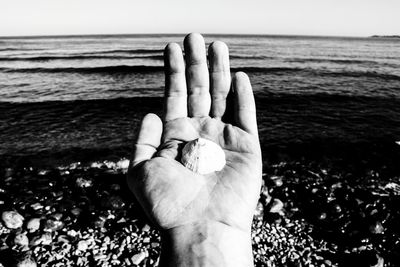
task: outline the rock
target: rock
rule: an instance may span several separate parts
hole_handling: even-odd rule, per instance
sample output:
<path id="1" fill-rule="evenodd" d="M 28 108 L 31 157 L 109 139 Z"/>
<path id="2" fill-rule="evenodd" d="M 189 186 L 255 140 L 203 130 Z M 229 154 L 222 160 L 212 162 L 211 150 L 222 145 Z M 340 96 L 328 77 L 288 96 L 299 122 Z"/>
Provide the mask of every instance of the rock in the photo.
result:
<path id="1" fill-rule="evenodd" d="M 370 225 L 369 228 L 370 232 L 373 234 L 380 234 L 384 233 L 385 229 L 380 221 L 376 221 Z"/>
<path id="2" fill-rule="evenodd" d="M 28 247 L 29 245 L 29 240 L 25 233 L 19 233 L 21 234 L 17 234 L 14 239 L 14 244 L 21 247 Z"/>
<path id="3" fill-rule="evenodd" d="M 256 207 L 255 214 L 254 212 L 254 217 L 260 220 L 262 220 L 264 215 L 264 205 L 260 202 L 259 201 Z"/>
<path id="4" fill-rule="evenodd" d="M 38 236 L 32 239 L 30 243 L 31 246 L 37 246 L 41 244 L 44 245 L 50 245 L 52 242 L 52 237 L 50 233 L 45 233 L 40 236 Z"/>
<path id="5" fill-rule="evenodd" d="M 34 203 L 30 205 L 33 210 L 39 210 L 43 208 L 43 205 L 37 202 L 35 203 Z"/>
<path id="6" fill-rule="evenodd" d="M 75 163 L 71 163 L 68 167 L 68 169 L 72 170 L 77 169 L 80 167 L 81 163 L 79 162 L 73 162 Z"/>
<path id="7" fill-rule="evenodd" d="M 24 259 L 20 261 L 15 265 L 18 267 L 37 267 L 37 266 L 36 262 L 32 259 L 31 258 L 28 258 Z"/>
<path id="8" fill-rule="evenodd" d="M 2 214 L 2 219 L 6 227 L 11 229 L 15 229 L 19 228 L 23 225 L 24 217 L 17 212 L 15 211 L 4 211 Z"/>
<path id="9" fill-rule="evenodd" d="M 76 185 L 81 188 L 85 188 L 92 187 L 93 185 L 93 180 L 88 178 L 79 177 L 76 181 Z"/>
<path id="10" fill-rule="evenodd" d="M 145 232 L 147 232 L 151 230 L 151 227 L 147 224 L 146 224 L 142 227 L 142 231 Z"/>
<path id="11" fill-rule="evenodd" d="M 69 230 L 67 233 L 67 235 L 72 236 L 70 237 L 74 237 L 78 234 L 75 230 L 71 229 L 73 230 Z"/>
<path id="12" fill-rule="evenodd" d="M 222 170 L 226 163 L 225 157 L 225 153 L 221 147 L 217 144 L 209 140 L 202 138 L 198 138 L 194 140 L 187 143 L 184 147 L 182 151 L 181 163 L 187 168 L 196 173 L 202 174 L 206 174 Z"/>
<path id="13" fill-rule="evenodd" d="M 116 163 L 111 161 L 106 160 L 102 163 L 109 169 L 114 169 L 116 167 Z"/>
<path id="14" fill-rule="evenodd" d="M 40 228 L 40 218 L 31 218 L 28 222 L 26 226 L 27 229 L 29 233 L 32 233 L 36 231 Z"/>
<path id="15" fill-rule="evenodd" d="M 99 168 L 99 169 L 103 167 L 103 163 L 99 162 L 94 162 L 92 163 L 91 163 L 90 167 L 93 168 Z"/>
<path id="16" fill-rule="evenodd" d="M 146 257 L 146 253 L 144 252 L 140 252 L 136 254 L 131 257 L 131 260 L 132 264 L 137 265 L 139 265 Z"/>
<path id="17" fill-rule="evenodd" d="M 127 170 L 129 166 L 130 162 L 128 159 L 122 159 L 116 163 L 116 166 L 118 169 Z"/>
<path id="18" fill-rule="evenodd" d="M 276 187 L 279 187 L 283 185 L 283 180 L 281 176 L 271 176 L 270 179 Z"/>
<path id="19" fill-rule="evenodd" d="M 45 228 L 46 229 L 52 231 L 57 231 L 63 228 L 64 224 L 62 221 L 55 220 L 49 219 L 46 221 Z"/>
<path id="20" fill-rule="evenodd" d="M 272 213 L 282 213 L 283 211 L 284 205 L 282 201 L 276 198 L 274 200 L 273 198 L 271 205 L 270 203 L 270 207 L 269 212 Z"/>
<path id="21" fill-rule="evenodd" d="M 78 242 L 77 246 L 77 250 L 82 251 L 86 251 L 88 249 L 89 245 L 88 241 L 86 240 L 82 240 Z"/>

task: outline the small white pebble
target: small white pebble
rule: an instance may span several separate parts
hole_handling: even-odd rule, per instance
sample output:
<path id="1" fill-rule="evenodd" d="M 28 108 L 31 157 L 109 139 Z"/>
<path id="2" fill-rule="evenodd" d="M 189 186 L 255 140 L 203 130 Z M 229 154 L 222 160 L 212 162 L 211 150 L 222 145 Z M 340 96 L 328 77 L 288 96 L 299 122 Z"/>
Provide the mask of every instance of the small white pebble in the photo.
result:
<path id="1" fill-rule="evenodd" d="M 131 257 L 131 261 L 134 265 L 138 265 L 145 259 L 146 255 L 146 253 L 142 251 L 143 252 L 140 252 L 136 254 Z"/>
<path id="2" fill-rule="evenodd" d="M 82 240 L 78 242 L 77 249 L 80 251 L 86 251 L 88 248 L 88 244 L 86 240 Z"/>
<path id="3" fill-rule="evenodd" d="M 72 237 L 75 237 L 77 234 L 78 233 L 74 230 L 70 230 L 67 232 L 67 236 L 68 235 Z"/>
<path id="4" fill-rule="evenodd" d="M 2 219 L 6 227 L 11 229 L 15 229 L 20 228 L 23 224 L 24 217 L 17 212 L 15 211 L 4 211 L 2 214 Z"/>
<path id="5" fill-rule="evenodd" d="M 129 163 L 130 163 L 128 159 L 121 159 L 121 160 L 116 163 L 118 164 L 116 164 L 118 169 L 120 169 L 124 170 L 128 169 L 129 165 Z"/>
<path id="6" fill-rule="evenodd" d="M 36 231 L 40 228 L 40 218 L 33 218 L 29 220 L 26 227 L 29 232 L 32 233 Z"/>
<path id="7" fill-rule="evenodd" d="M 25 259 L 17 263 L 17 267 L 37 267 L 37 266 L 36 262 L 32 259 L 28 258 L 29 259 Z"/>
<path id="8" fill-rule="evenodd" d="M 28 247 L 29 243 L 29 240 L 25 233 L 19 233 L 21 234 L 17 234 L 14 239 L 14 243 L 19 246 L 24 247 Z"/>

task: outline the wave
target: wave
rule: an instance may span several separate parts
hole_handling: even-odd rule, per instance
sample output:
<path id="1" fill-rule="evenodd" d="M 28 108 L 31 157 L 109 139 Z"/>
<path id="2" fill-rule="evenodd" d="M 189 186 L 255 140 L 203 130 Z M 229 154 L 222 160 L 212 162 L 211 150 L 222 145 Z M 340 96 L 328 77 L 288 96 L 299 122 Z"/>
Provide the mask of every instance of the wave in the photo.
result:
<path id="1" fill-rule="evenodd" d="M 151 112 L 161 115 L 163 104 L 163 99 L 159 97 L 137 97 L 129 98 L 43 102 L 37 103 L 0 103 L 0 120 L 4 122 L 0 134 L 0 140 L 8 140 L 0 145 L 0 155 L 38 155 L 39 159 L 48 154 L 51 159 L 68 159 L 81 160 L 113 155 L 128 156 L 130 152 L 130 144 L 134 138 L 132 131 L 138 126 L 140 121 L 145 114 Z M 257 111 L 261 142 L 264 148 L 268 145 L 287 146 L 291 143 L 300 144 L 313 141 L 317 142 L 315 149 L 325 149 L 329 151 L 337 149 L 337 143 L 329 144 L 329 140 L 340 142 L 352 142 L 356 143 L 367 142 L 380 143 L 379 139 L 390 141 L 394 149 L 394 142 L 400 135 L 399 125 L 400 99 L 344 96 L 321 94 L 303 96 L 287 94 L 277 94 L 268 96 L 256 97 Z M 296 151 L 307 151 L 300 148 Z M 368 153 L 363 153 L 359 155 L 368 155 Z M 392 159 L 398 159 L 390 155 Z"/>
<path id="2" fill-rule="evenodd" d="M 352 64 L 374 63 L 378 63 L 379 62 L 369 60 L 365 60 L 347 59 L 339 59 L 319 58 L 291 58 L 289 59 L 285 59 L 286 62 L 304 63 L 309 62 L 324 63 L 328 62 L 333 63 Z"/>
<path id="3" fill-rule="evenodd" d="M 235 67 L 230 69 L 233 72 L 242 71 L 248 73 L 258 73 L 276 75 L 283 75 L 296 73 L 297 74 L 305 76 L 317 76 L 340 77 L 352 77 L 361 78 L 361 77 L 400 81 L 400 76 L 392 74 L 382 73 L 367 71 L 331 71 L 318 69 L 304 68 L 280 67 Z M 89 73 L 87 74 L 96 73 L 150 73 L 163 71 L 163 66 L 129 65 L 117 65 L 115 66 L 82 67 L 51 68 L 0 68 L 0 71 L 8 72 L 27 73 Z"/>
<path id="4" fill-rule="evenodd" d="M 87 67 L 78 68 L 80 67 L 55 68 L 20 68 L 16 69 L 6 68 L 0 69 L 6 72 L 34 73 L 94 73 L 142 73 L 159 72 L 163 70 L 163 66 L 150 66 L 138 65 L 134 66 L 126 65 L 118 65 L 114 66 Z"/>
<path id="5" fill-rule="evenodd" d="M 0 61 L 39 61 L 62 60 L 78 60 L 85 59 L 83 60 L 98 59 L 117 59 L 115 60 L 122 59 L 149 59 L 162 60 L 164 56 L 158 55 L 143 55 L 123 56 L 101 55 L 75 55 L 67 56 L 69 55 L 66 55 L 62 56 L 43 56 L 21 57 L 0 57 Z"/>
<path id="6" fill-rule="evenodd" d="M 17 48 L 11 47 L 8 47 L 4 48 L 0 48 L 0 52 L 11 51 L 40 51 L 45 49 L 39 48 Z"/>
<path id="7" fill-rule="evenodd" d="M 113 50 L 102 50 L 90 52 L 85 52 L 81 54 L 88 54 L 86 55 L 95 54 L 109 54 L 120 53 L 137 54 L 156 53 L 163 53 L 164 50 L 162 49 L 117 49 Z"/>
<path id="8" fill-rule="evenodd" d="M 384 66 L 396 69 L 400 67 L 400 65 L 392 63 L 373 61 L 375 60 L 370 60 L 350 59 L 344 59 L 324 58 L 292 58 L 288 59 L 285 59 L 285 62 L 296 63 L 332 63 L 348 65 L 357 64 L 364 64 L 376 66 Z"/>
<path id="9" fill-rule="evenodd" d="M 280 75 L 290 73 L 297 73 L 309 76 L 314 75 L 334 77 L 362 77 L 383 79 L 392 80 L 400 80 L 400 76 L 392 74 L 381 73 L 368 71 L 331 71 L 318 69 L 304 68 L 277 67 L 241 67 L 239 68 L 231 68 L 232 71 L 241 71 L 249 73 L 256 73 L 275 74 Z"/>
<path id="10" fill-rule="evenodd" d="M 235 54 L 231 54 L 228 56 L 232 59 L 277 59 L 276 57 L 264 56 L 258 55 L 260 56 L 252 55 L 241 55 Z"/>

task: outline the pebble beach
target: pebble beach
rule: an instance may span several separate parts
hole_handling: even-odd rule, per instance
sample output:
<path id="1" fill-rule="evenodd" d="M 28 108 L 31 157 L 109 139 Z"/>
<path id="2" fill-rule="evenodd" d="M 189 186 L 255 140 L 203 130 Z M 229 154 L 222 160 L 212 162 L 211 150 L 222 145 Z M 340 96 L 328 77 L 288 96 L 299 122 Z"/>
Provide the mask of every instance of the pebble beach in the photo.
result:
<path id="1" fill-rule="evenodd" d="M 77 162 L 62 167 L 41 169 L 31 167 L 2 169 L 3 178 L 0 183 L 0 209 L 1 213 L 0 234 L 0 263 L 5 266 L 158 266 L 160 250 L 160 234 L 147 220 L 140 207 L 126 186 L 126 170 L 129 160 L 93 162 L 85 164 Z M 400 197 L 399 177 L 381 177 L 388 173 L 373 171 L 352 173 L 347 170 L 339 170 L 310 162 L 292 161 L 266 166 L 260 198 L 254 217 L 252 237 L 255 266 L 356 266 L 398 266 L 400 255 L 400 230 L 398 226 Z"/>

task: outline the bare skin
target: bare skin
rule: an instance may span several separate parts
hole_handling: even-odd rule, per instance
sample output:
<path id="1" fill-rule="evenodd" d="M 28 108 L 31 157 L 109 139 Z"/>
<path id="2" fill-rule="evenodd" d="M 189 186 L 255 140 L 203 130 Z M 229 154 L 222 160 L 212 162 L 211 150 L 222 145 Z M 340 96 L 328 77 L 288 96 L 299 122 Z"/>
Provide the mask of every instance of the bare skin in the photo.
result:
<path id="1" fill-rule="evenodd" d="M 165 49 L 165 108 L 162 120 L 154 114 L 148 114 L 144 117 L 135 146 L 128 177 L 128 184 L 149 217 L 161 229 L 163 245 L 161 259 L 161 266 L 253 266 L 253 262 L 250 233 L 253 215 L 257 202 L 261 185 L 262 165 L 256 118 L 254 98 L 250 82 L 246 74 L 237 72 L 231 80 L 228 50 L 226 44 L 219 42 L 212 43 L 209 48 L 209 61 L 210 69 L 208 69 L 204 39 L 200 34 L 188 34 L 184 40 L 185 60 L 178 44 L 170 43 Z M 224 168 L 220 171 L 205 175 L 199 175 L 186 168 L 179 162 L 181 149 L 184 144 L 199 137 L 209 139 L 220 145 L 224 150 L 227 162 Z M 227 95 L 231 91 L 234 100 L 231 107 L 227 106 Z M 225 121 L 225 117 L 232 117 L 233 121 Z M 234 114 L 226 114 L 231 110 Z"/>

